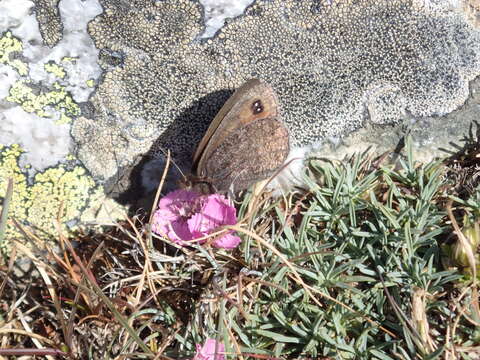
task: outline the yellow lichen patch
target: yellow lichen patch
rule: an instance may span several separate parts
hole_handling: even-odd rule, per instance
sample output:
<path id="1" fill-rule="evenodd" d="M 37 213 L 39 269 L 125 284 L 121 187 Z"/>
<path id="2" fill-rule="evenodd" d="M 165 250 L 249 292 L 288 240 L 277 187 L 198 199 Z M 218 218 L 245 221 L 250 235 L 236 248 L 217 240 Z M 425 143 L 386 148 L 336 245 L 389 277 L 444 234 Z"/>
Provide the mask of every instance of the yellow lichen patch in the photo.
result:
<path id="1" fill-rule="evenodd" d="M 78 58 L 72 57 L 68 57 L 66 56 L 62 58 L 61 61 L 62 62 L 68 62 L 75 63 L 77 59 Z"/>
<path id="2" fill-rule="evenodd" d="M 5 196 L 8 178 L 12 178 L 14 182 L 13 196 L 9 209 L 8 219 L 15 218 L 19 223 L 32 226 L 38 235 L 45 237 L 57 235 L 57 219 L 59 219 L 62 230 L 65 234 L 68 230 L 67 224 L 72 221 L 79 220 L 85 208 L 93 209 L 99 207 L 104 198 L 102 188 L 96 185 L 91 176 L 87 174 L 84 168 L 77 166 L 70 168 L 63 164 L 36 174 L 30 186 L 27 182 L 27 176 L 19 166 L 19 158 L 23 151 L 17 144 L 10 146 L 0 146 L 0 198 Z M 10 220 L 7 227 L 6 238 L 17 237 L 19 233 Z"/>
<path id="3" fill-rule="evenodd" d="M 47 117 L 46 107 L 50 106 L 61 112 L 61 118 L 58 122 L 63 123 L 70 122 L 71 120 L 70 116 L 80 115 L 80 107 L 75 103 L 70 94 L 68 94 L 63 86 L 58 83 L 54 83 L 52 91 L 44 92 L 39 91 L 38 95 L 30 82 L 23 80 L 18 80 L 10 89 L 10 94 L 5 100 L 19 104 L 26 112 L 34 113 L 42 117 Z"/>
<path id="4" fill-rule="evenodd" d="M 95 85 L 95 81 L 94 79 L 90 79 L 86 81 L 86 85 L 89 87 L 93 88 Z"/>
<path id="5" fill-rule="evenodd" d="M 28 65 L 22 61 L 18 59 L 13 59 L 12 56 L 14 53 L 18 53 L 23 50 L 23 46 L 20 40 L 12 36 L 11 32 L 6 32 L 3 37 L 0 38 L 0 64 L 4 64 L 9 65 L 15 69 L 19 74 L 23 76 L 28 74 Z"/>
<path id="6" fill-rule="evenodd" d="M 26 205 L 24 200 L 28 195 L 28 189 L 26 177 L 19 168 L 18 160 L 23 151 L 18 145 L 14 145 L 7 147 L 0 145 L 0 199 L 5 197 L 8 181 L 11 177 L 13 181 L 13 195 L 9 207 L 9 218 L 22 219 L 26 219 Z M 6 235 L 7 238 L 14 233 L 13 228 L 11 225 L 7 226 Z"/>
<path id="7" fill-rule="evenodd" d="M 50 62 L 45 64 L 44 63 L 44 67 L 45 71 L 54 74 L 57 78 L 64 79 L 66 75 L 66 74 L 65 70 L 60 66 L 59 65 L 52 62 Z"/>
<path id="8" fill-rule="evenodd" d="M 86 174 L 86 171 L 80 167 L 75 167 L 69 171 L 62 165 L 55 168 L 48 169 L 42 173 L 36 174 L 33 184 L 30 188 L 29 197 L 27 201 L 28 213 L 28 221 L 34 224 L 40 228 L 53 232 L 56 218 L 62 218 L 62 231 L 66 230 L 65 222 L 71 220 L 79 218 L 83 209 L 88 201 L 90 192 L 95 188 L 95 184 L 92 178 Z"/>

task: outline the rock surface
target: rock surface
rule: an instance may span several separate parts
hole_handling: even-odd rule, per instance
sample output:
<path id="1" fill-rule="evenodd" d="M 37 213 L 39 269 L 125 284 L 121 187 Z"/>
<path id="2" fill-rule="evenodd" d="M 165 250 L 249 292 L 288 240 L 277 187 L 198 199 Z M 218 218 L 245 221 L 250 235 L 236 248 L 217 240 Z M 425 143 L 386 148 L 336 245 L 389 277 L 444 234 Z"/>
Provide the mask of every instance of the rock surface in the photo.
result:
<path id="1" fill-rule="evenodd" d="M 444 115 L 460 107 L 468 97 L 468 83 L 480 73 L 480 33 L 451 2 L 436 2 L 434 6 L 421 1 L 390 0 L 380 1 L 258 1 L 247 9 L 246 14 L 231 21 L 211 40 L 199 41 L 198 36 L 203 30 L 200 6 L 188 0 L 152 2 L 139 0 L 126 7 L 115 1 L 104 2 L 106 11 L 89 24 L 89 31 L 97 47 L 121 60 L 116 65 L 103 64 L 106 74 L 91 101 L 96 111 L 93 118 L 81 117 L 75 122 L 72 133 L 79 148 L 79 157 L 95 176 L 105 179 L 117 175 L 119 167 L 129 167 L 135 158 L 158 148 L 170 149 L 180 163 L 187 160 L 216 112 L 232 90 L 249 78 L 260 77 L 271 83 L 282 101 L 284 118 L 290 129 L 293 143 L 298 146 L 317 145 L 327 139 L 341 137 L 369 124 L 397 124 L 409 116 L 415 118 Z M 103 148 L 101 154 L 93 150 Z"/>
<path id="2" fill-rule="evenodd" d="M 7 178 L 15 178 L 15 204 L 11 213 L 24 224 L 33 224 L 44 233 L 55 233 L 54 219 L 61 206 L 66 207 L 61 217 L 65 230 L 79 221 L 89 208 L 89 218 L 108 203 L 107 213 L 112 214 L 116 204 L 107 199 L 113 196 L 122 203 L 129 203 L 142 187 L 151 190 L 157 185 L 165 151 L 170 150 L 183 170 L 188 170 L 191 155 L 211 120 L 232 91 L 249 78 L 258 77 L 270 82 L 281 99 L 283 117 L 290 130 L 295 154 L 305 155 L 313 150 L 324 156 L 340 158 L 346 154 L 373 146 L 378 152 L 392 149 L 407 132 L 413 134 L 418 155 L 425 160 L 444 154 L 439 148 L 464 137 L 479 111 L 480 37 L 480 10 L 476 0 L 323 0 L 261 0 L 255 1 L 193 0 L 84 0 L 0 0 L 0 196 L 4 196 Z"/>

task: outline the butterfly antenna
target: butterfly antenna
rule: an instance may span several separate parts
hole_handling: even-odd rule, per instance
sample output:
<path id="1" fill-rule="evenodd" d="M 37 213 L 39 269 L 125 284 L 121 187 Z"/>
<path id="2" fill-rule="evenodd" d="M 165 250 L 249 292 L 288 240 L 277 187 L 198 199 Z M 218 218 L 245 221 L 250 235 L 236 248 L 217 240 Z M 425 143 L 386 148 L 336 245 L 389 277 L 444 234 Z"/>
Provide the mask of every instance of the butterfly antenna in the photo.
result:
<path id="1" fill-rule="evenodd" d="M 167 156 L 170 157 L 170 162 L 173 164 L 173 165 L 178 171 L 184 179 L 185 181 L 187 178 L 185 174 L 182 170 L 177 164 L 175 160 L 172 158 L 170 156 L 170 152 L 169 151 L 165 151 L 163 148 L 159 148 L 160 151 L 167 157 Z"/>

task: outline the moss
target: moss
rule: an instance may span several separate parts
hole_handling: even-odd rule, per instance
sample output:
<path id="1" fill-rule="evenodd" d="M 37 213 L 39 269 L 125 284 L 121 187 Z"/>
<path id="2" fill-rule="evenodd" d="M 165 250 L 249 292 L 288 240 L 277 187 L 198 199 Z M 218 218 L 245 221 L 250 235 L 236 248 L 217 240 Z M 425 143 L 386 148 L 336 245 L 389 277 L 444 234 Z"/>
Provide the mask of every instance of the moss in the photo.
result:
<path id="1" fill-rule="evenodd" d="M 21 53 L 23 49 L 22 42 L 16 38 L 12 36 L 11 32 L 7 31 L 0 39 L 0 64 L 8 65 L 15 69 L 19 74 L 23 76 L 27 75 L 29 70 L 27 64 L 22 61 L 18 59 L 13 58 L 14 53 Z"/>

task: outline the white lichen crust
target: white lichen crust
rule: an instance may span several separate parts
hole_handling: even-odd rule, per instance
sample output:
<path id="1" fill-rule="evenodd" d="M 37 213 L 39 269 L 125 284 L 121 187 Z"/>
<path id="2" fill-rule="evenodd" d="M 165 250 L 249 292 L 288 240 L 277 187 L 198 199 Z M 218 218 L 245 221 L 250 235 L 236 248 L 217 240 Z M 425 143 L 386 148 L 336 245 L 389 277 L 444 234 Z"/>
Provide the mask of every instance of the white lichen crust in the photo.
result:
<path id="1" fill-rule="evenodd" d="M 232 90 L 249 78 L 258 77 L 271 83 L 281 99 L 283 117 L 291 132 L 293 145 L 304 145 L 316 143 L 327 137 L 346 135 L 370 121 L 380 125 L 399 122 L 407 114 L 416 117 L 446 114 L 461 106 L 468 97 L 468 82 L 480 73 L 480 31 L 467 21 L 463 13 L 451 10 L 448 6 L 426 6 L 424 0 L 304 0 L 300 1 L 286 0 L 257 1 L 247 9 L 245 15 L 230 21 L 210 41 L 198 40 L 203 30 L 200 5 L 189 0 L 137 1 L 106 0 L 101 2 L 106 11 L 89 24 L 89 32 L 104 55 L 105 76 L 91 101 L 95 109 L 94 118 L 77 118 L 72 133 L 79 146 L 79 157 L 96 177 L 109 178 L 117 173 L 118 168 L 132 163 L 135 158 L 154 148 L 170 148 L 176 157 L 188 156 L 197 144 L 208 124 L 229 94 L 223 90 Z"/>

